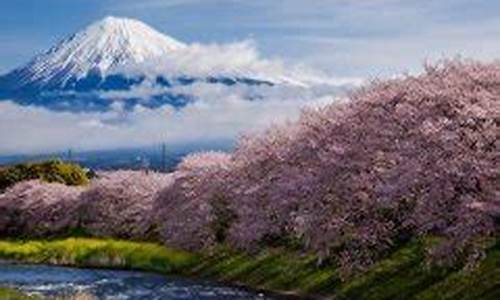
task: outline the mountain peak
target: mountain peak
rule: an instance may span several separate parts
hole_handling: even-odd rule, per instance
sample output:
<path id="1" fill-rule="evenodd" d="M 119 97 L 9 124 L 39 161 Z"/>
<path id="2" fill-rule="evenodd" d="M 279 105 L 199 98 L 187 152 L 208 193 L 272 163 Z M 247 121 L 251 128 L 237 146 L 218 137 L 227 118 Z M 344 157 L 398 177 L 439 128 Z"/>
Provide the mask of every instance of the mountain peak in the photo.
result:
<path id="1" fill-rule="evenodd" d="M 122 28 L 142 26 L 149 26 L 138 20 L 130 18 L 122 17 L 110 16 L 108 16 L 96 21 L 89 26 L 90 27 L 94 26 L 95 27 L 99 27 L 103 30 L 111 30 L 111 31 Z"/>
<path id="2" fill-rule="evenodd" d="M 25 67 L 16 71 L 22 77 L 18 84 L 27 84 L 59 86 L 63 85 L 69 80 L 82 78 L 92 73 L 106 74 L 119 67 L 129 64 L 137 64 L 147 60 L 153 60 L 185 47 L 186 45 L 172 38 L 161 33 L 142 22 L 134 19 L 109 16 L 88 26 L 83 30 L 72 35 L 44 53 L 36 57 Z"/>
<path id="3" fill-rule="evenodd" d="M 97 22 L 109 24 L 118 23 L 134 22 L 138 22 L 143 23 L 135 19 L 124 17 L 118 17 L 109 15 L 105 17 L 101 20 Z"/>
<path id="4" fill-rule="evenodd" d="M 139 32 L 154 32 L 163 35 L 148 25 L 143 22 L 136 19 L 129 18 L 125 17 L 108 16 L 89 25 L 84 31 L 95 30 L 99 30 L 102 32 L 111 32 L 117 34 L 125 34 Z"/>

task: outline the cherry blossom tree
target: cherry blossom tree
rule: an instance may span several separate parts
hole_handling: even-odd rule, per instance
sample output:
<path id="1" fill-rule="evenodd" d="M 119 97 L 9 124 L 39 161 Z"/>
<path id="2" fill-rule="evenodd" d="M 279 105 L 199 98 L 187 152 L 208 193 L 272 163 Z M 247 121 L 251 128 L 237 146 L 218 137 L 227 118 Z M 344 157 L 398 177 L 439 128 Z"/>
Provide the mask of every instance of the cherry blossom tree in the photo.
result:
<path id="1" fill-rule="evenodd" d="M 481 256 L 481 238 L 498 234 L 498 229 L 489 208 L 498 207 L 498 127 L 500 115 L 500 65 L 456 60 L 447 61 L 435 66 L 426 66 L 426 72 L 420 75 L 373 83 L 353 93 L 348 100 L 333 104 L 318 110 L 305 111 L 298 122 L 270 129 L 265 134 L 243 139 L 233 155 L 231 167 L 216 176 L 210 173 L 193 175 L 192 180 L 202 185 L 204 190 L 214 190 L 227 201 L 229 209 L 235 212 L 235 220 L 230 226 L 228 239 L 232 244 L 245 249 L 257 248 L 263 243 L 274 242 L 291 237 L 300 240 L 304 248 L 314 251 L 322 257 L 334 257 L 345 274 L 362 270 L 390 251 L 394 245 L 419 236 L 433 235 L 441 238 L 442 242 L 428 252 L 437 258 L 447 256 L 451 261 L 465 257 L 473 259 Z M 209 207 L 207 198 L 200 197 L 196 194 L 198 207 Z"/>
<path id="2" fill-rule="evenodd" d="M 431 236 L 438 240 L 428 250 L 429 262 L 440 264 L 466 263 L 470 267 L 482 257 L 489 237 L 500 238 L 499 146 L 500 102 L 500 63 L 487 64 L 471 61 L 453 60 L 426 67 L 422 74 L 383 81 L 376 81 L 354 92 L 346 99 L 318 109 L 305 110 L 298 121 L 272 127 L 263 133 L 243 136 L 232 154 L 210 152 L 188 155 L 173 174 L 164 174 L 124 171 L 102 173 L 81 196 L 81 189 L 32 181 L 20 183 L 0 195 L 0 234 L 9 235 L 15 232 L 55 233 L 72 226 L 81 225 L 94 235 L 133 238 L 154 237 L 155 233 L 168 245 L 194 250 L 209 248 L 221 242 L 246 251 L 254 251 L 263 246 L 291 246 L 336 263 L 342 275 L 347 277 L 365 269 L 394 250 L 395 246 L 419 238 Z M 34 224 L 41 224 L 50 231 L 42 230 Z"/>
<path id="3" fill-rule="evenodd" d="M 30 180 L 21 182 L 7 189 L 4 193 L 0 194 L 0 235 L 11 237 L 42 237 L 53 236 L 67 233 L 70 230 L 78 226 L 78 214 L 77 209 L 79 196 L 84 189 L 81 187 L 69 186 L 58 183 L 48 183 L 37 180 Z"/>
<path id="4" fill-rule="evenodd" d="M 114 171 L 110 172 L 99 173 L 98 178 L 92 181 L 89 188 L 81 195 L 79 211 L 81 219 L 81 226 L 91 234 L 97 236 L 127 238 L 140 240 L 154 238 L 156 234 L 155 229 L 156 225 L 150 217 L 154 199 L 157 192 L 173 183 L 172 175 L 151 172 L 147 173 L 142 171 Z"/>
<path id="5" fill-rule="evenodd" d="M 227 153 L 218 151 L 208 151 L 204 152 L 197 152 L 190 154 L 183 158 L 176 168 L 179 172 L 186 172 L 193 171 L 197 169 L 212 168 L 222 167 L 228 164 L 231 159 L 231 155 Z"/>
<path id="6" fill-rule="evenodd" d="M 154 211 L 162 240 L 169 245 L 180 247 L 192 250 L 197 250 L 212 246 L 224 239 L 226 232 L 232 220 L 232 212 L 228 209 L 227 200 L 222 193 L 222 188 L 227 180 L 226 173 L 232 164 L 231 156 L 218 152 L 207 152 L 187 156 L 179 165 L 174 175 L 175 179 L 174 183 L 160 192 L 155 201 Z"/>

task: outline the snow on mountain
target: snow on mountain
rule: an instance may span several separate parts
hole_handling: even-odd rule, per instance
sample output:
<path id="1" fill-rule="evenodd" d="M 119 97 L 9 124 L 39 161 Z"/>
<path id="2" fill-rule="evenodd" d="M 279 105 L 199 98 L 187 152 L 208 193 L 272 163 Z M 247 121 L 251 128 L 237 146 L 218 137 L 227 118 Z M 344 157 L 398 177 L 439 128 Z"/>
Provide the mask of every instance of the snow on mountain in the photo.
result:
<path id="1" fill-rule="evenodd" d="M 84 30 L 75 34 L 64 40 L 44 54 L 38 56 L 25 67 L 14 71 L 20 75 L 18 83 L 22 85 L 26 84 L 53 85 L 63 85 L 70 80 L 80 79 L 92 73 L 97 73 L 104 75 L 115 68 L 130 64 L 136 64 L 161 57 L 175 51 L 186 47 L 186 45 L 160 33 L 142 22 L 131 19 L 111 17 L 106 18 L 89 26 Z"/>

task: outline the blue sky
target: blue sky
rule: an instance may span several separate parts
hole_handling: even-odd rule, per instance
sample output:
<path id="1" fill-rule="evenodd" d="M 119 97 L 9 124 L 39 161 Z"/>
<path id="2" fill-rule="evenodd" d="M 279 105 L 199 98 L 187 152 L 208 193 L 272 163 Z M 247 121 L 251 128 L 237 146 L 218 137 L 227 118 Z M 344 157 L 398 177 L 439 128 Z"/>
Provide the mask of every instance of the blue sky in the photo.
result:
<path id="1" fill-rule="evenodd" d="M 419 0 L 286 0 L 280 1 L 258 0 L 249 1 L 229 0 L 154 0 L 132 1 L 128 0 L 18 0 L 0 2 L 0 73 L 4 73 L 25 62 L 35 54 L 45 50 L 63 37 L 81 29 L 86 25 L 107 15 L 126 16 L 140 19 L 161 31 L 185 42 L 222 43 L 253 39 L 264 57 L 274 58 L 278 57 L 286 61 L 307 64 L 338 76 L 372 77 L 389 75 L 401 71 L 415 71 L 423 61 L 462 54 L 467 57 L 490 60 L 500 56 L 500 2 L 491 0 Z"/>

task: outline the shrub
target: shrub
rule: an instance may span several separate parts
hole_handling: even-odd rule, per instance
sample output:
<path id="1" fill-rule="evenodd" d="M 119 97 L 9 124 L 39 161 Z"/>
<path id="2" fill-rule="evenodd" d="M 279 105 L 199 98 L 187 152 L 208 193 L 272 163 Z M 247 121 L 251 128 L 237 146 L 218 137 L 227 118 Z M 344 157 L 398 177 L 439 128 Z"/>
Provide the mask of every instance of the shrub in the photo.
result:
<path id="1" fill-rule="evenodd" d="M 46 237 L 64 234 L 68 231 L 77 227 L 79 218 L 77 210 L 78 204 L 78 198 L 83 189 L 80 187 L 73 187 L 58 183 L 48 183 L 37 180 L 31 180 L 18 183 L 7 189 L 4 193 L 0 194 L 0 236 L 19 237 Z"/>
<path id="2" fill-rule="evenodd" d="M 2 169 L 0 169 L 0 191 L 4 190 L 18 182 L 26 180 L 39 179 L 48 182 L 56 182 L 68 185 L 83 185 L 88 183 L 87 173 L 79 166 L 75 164 L 65 163 L 58 160 L 53 160 L 44 162 L 36 163 L 20 164 Z"/>
<path id="3" fill-rule="evenodd" d="M 92 181 L 89 187 L 81 196 L 80 214 L 81 216 L 81 225 L 86 231 L 95 236 L 140 239 L 149 239 L 155 236 L 155 225 L 151 216 L 151 211 L 155 194 L 161 189 L 166 187 L 173 183 L 173 176 L 157 173 L 148 173 L 141 171 L 115 171 L 111 172 L 100 173 L 98 177 Z"/>

